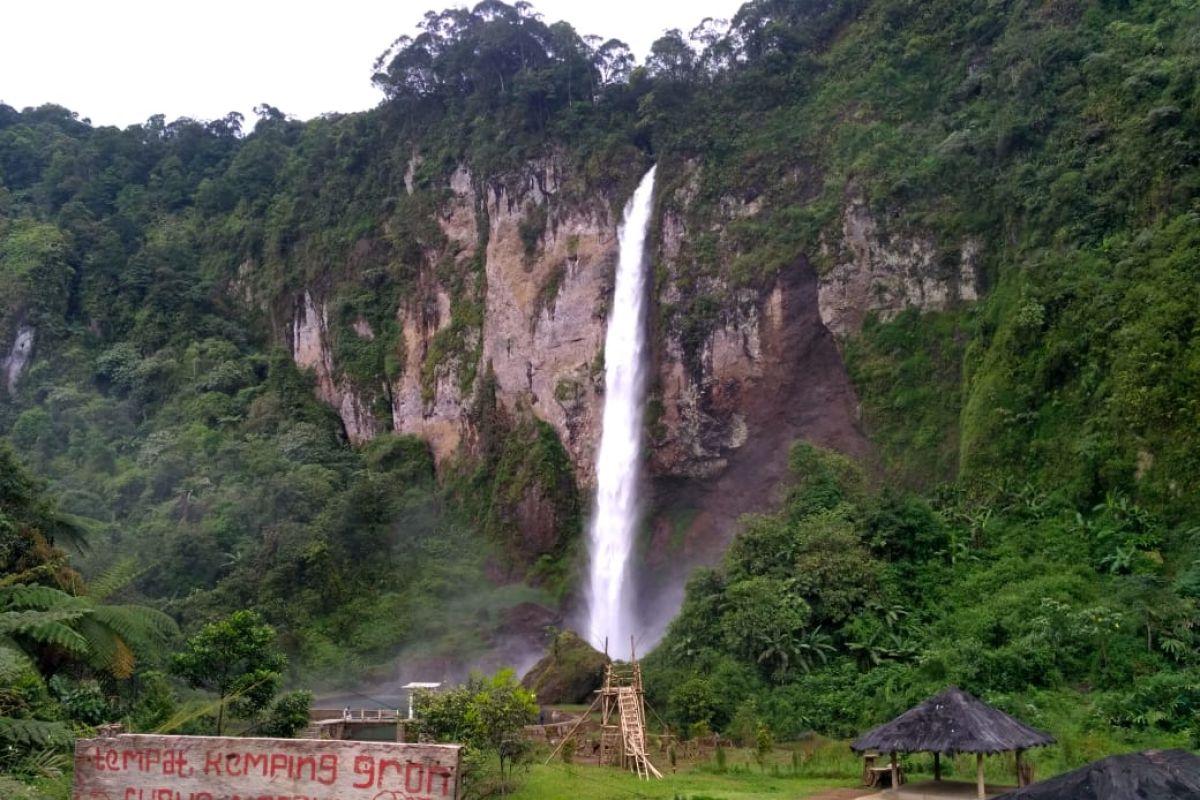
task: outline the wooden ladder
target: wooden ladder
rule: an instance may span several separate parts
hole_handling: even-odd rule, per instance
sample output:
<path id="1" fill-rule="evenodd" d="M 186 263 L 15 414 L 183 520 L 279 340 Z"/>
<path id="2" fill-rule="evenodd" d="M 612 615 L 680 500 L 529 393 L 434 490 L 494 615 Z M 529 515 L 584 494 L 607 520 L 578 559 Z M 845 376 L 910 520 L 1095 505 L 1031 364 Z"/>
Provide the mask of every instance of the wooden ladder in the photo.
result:
<path id="1" fill-rule="evenodd" d="M 651 774 L 661 778 L 661 774 L 648 759 L 645 748 L 645 725 L 639 698 L 632 687 L 620 687 L 618 691 L 618 700 L 625 753 L 626 757 L 632 760 L 634 768 L 640 779 L 648 779 Z"/>

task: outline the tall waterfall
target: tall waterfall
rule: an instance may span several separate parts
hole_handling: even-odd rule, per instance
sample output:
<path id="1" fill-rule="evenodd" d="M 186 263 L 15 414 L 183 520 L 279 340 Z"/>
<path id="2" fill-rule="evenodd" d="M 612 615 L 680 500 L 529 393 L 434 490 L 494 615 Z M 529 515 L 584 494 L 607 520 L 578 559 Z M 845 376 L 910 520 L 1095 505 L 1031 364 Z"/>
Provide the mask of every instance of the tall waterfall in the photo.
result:
<path id="1" fill-rule="evenodd" d="M 614 293 L 605 340 L 605 398 L 601 440 L 596 465 L 597 490 L 589 534 L 590 561 L 588 638 L 594 646 L 603 647 L 606 637 L 620 650 L 635 632 L 628 582 L 630 561 L 636 531 L 644 394 L 644 376 L 646 273 L 645 241 L 650 220 L 655 170 L 653 166 L 641 181 L 625 209 L 619 233 L 620 252 Z"/>

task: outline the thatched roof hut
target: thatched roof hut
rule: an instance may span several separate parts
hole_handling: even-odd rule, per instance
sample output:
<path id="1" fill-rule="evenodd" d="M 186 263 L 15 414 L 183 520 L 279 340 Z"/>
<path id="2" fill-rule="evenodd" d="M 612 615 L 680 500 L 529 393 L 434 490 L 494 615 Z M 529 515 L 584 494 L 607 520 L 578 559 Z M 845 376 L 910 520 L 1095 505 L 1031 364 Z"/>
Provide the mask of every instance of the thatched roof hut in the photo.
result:
<path id="1" fill-rule="evenodd" d="M 1078 769 L 1004 795 L 1002 800 L 1131 800 L 1135 798 L 1152 798 L 1156 800 L 1197 800 L 1200 796 L 1200 757 L 1184 750 L 1150 751 L 1111 756 L 1091 763 Z"/>
<path id="2" fill-rule="evenodd" d="M 990 754 L 1027 749 L 1055 743 L 1054 738 L 1023 723 L 956 687 L 951 687 L 904 713 L 895 719 L 870 731 L 850 745 L 857 752 L 872 750 L 883 752 L 981 753 Z"/>
<path id="3" fill-rule="evenodd" d="M 978 798 L 984 798 L 983 759 L 985 755 L 1012 751 L 1016 753 L 1018 785 L 1023 784 L 1021 758 L 1023 750 L 1055 743 L 1054 738 L 1023 723 L 956 687 L 951 687 L 887 723 L 868 732 L 851 744 L 852 749 L 860 753 L 871 751 L 891 754 L 892 786 L 898 785 L 896 753 L 930 752 L 934 754 L 935 781 L 941 779 L 940 754 L 976 753 L 977 757 L 976 781 Z"/>

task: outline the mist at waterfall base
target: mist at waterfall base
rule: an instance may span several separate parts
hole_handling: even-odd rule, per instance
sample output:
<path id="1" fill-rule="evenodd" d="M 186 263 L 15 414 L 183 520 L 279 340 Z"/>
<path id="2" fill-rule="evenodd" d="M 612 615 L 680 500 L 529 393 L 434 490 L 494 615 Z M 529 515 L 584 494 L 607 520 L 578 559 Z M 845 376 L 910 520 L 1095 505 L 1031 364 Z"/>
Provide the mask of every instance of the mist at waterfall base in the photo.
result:
<path id="1" fill-rule="evenodd" d="M 605 391 L 601 438 L 596 465 L 596 496 L 588 534 L 589 553 L 587 638 L 596 648 L 604 648 L 607 641 L 613 656 L 623 653 L 631 638 L 638 639 L 643 634 L 635 618 L 630 563 L 638 524 L 643 411 L 645 397 L 646 301 L 646 238 L 650 222 L 656 166 L 645 174 L 625 209 L 619 233 L 619 260 L 604 349 Z"/>

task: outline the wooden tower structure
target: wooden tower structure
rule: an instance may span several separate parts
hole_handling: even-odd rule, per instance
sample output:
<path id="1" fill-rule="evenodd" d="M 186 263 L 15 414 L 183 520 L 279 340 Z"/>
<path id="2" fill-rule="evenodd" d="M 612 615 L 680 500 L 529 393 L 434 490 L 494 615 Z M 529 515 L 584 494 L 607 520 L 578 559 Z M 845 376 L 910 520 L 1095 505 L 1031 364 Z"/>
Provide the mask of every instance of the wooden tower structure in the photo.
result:
<path id="1" fill-rule="evenodd" d="M 631 637 L 631 658 L 629 663 L 615 663 L 610 661 L 605 665 L 604 682 L 592 704 L 562 741 L 569 739 L 579 727 L 587 721 L 594 710 L 599 707 L 601 716 L 599 764 L 619 767 L 635 772 L 641 779 L 662 778 L 661 772 L 652 764 L 647 755 L 646 712 L 641 670 Z M 562 747 L 561 742 L 547 761 L 552 760 Z"/>
<path id="2" fill-rule="evenodd" d="M 649 760 L 646 750 L 646 712 L 641 669 L 631 639 L 631 660 L 627 663 L 610 662 L 606 665 L 604 681 L 597 698 L 601 709 L 601 738 L 600 763 L 629 769 L 645 780 L 652 777 L 663 778 L 661 774 Z"/>

